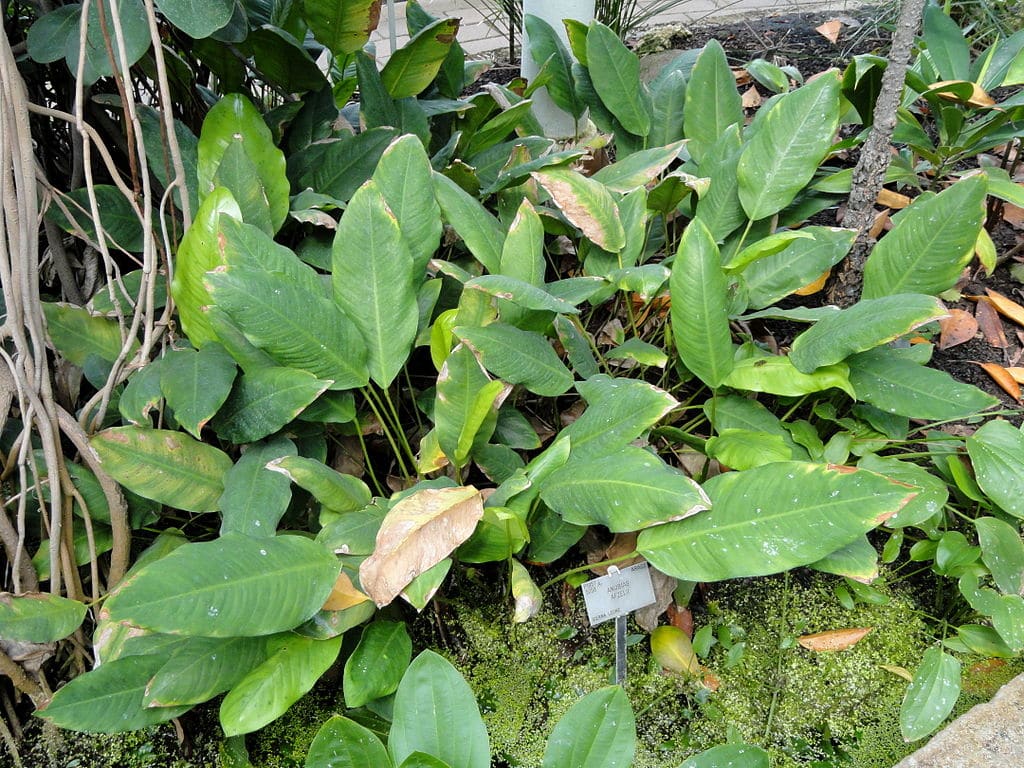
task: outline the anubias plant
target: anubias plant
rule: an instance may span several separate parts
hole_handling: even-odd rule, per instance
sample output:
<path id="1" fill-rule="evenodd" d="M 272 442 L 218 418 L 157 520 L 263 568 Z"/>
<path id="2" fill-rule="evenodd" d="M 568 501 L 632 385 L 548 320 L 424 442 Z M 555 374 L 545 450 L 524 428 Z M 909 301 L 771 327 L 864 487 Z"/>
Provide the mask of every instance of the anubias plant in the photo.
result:
<path id="1" fill-rule="evenodd" d="M 407 50 L 380 72 L 356 50 L 332 49 L 340 64 L 282 114 L 262 114 L 244 94 L 229 94 L 212 107 L 183 162 L 198 209 L 177 246 L 170 290 L 180 334 L 114 391 L 117 408 L 90 441 L 101 468 L 132 494 L 133 525 L 160 533 L 96 609 L 94 643 L 100 665 L 59 690 L 40 713 L 63 727 L 114 732 L 165 720 L 221 694 L 220 721 L 229 737 L 254 731 L 280 715 L 339 659 L 343 637 L 400 598 L 421 610 L 462 564 L 501 562 L 516 603 L 514 620 L 528 620 L 543 599 L 526 566 L 555 563 L 593 526 L 636 540 L 634 551 L 679 585 L 776 573 L 805 565 L 847 578 L 837 589 L 840 600 L 871 599 L 880 557 L 868 535 L 881 527 L 888 538 L 882 559 L 926 560 L 957 582 L 971 612 L 992 625 L 963 625 L 951 650 L 1020 652 L 1024 558 L 1019 533 L 1024 437 L 1006 421 L 992 420 L 966 440 L 930 430 L 929 424 L 976 417 L 996 399 L 927 366 L 932 346 L 918 338 L 947 312 L 936 296 L 954 285 L 982 236 L 986 197 L 1007 186 L 980 172 L 917 198 L 867 258 L 863 300 L 849 308 L 777 306 L 845 258 L 856 233 L 807 221 L 832 199 L 813 188 L 843 117 L 842 80 L 831 71 L 765 102 L 748 125 L 720 44 L 682 55 L 647 89 L 635 78 L 636 59 L 607 27 L 568 25 L 577 65 L 552 51 L 545 76 L 550 91 L 589 106 L 595 123 L 614 132 L 619 160 L 588 177 L 570 166 L 583 150 L 552 151 L 552 142 L 531 134 L 530 102 L 503 88 L 463 101 L 449 88 L 467 70 L 453 41 L 413 6 L 410 23 L 424 25 Z M 376 668 L 368 658 L 412 656 L 403 625 L 376 619 L 346 660 L 343 688 L 347 707 L 375 707 L 397 690 L 387 759 L 398 765 L 476 765 L 435 751 L 406 705 L 452 675 L 429 653 L 414 663 Z M 86 307 L 53 306 L 47 316 L 54 346 L 85 369 L 103 370 L 120 355 L 119 302 L 139 300 L 113 283 Z M 953 707 L 957 661 L 938 647 L 926 654 L 904 705 L 904 734 L 911 740 L 932 731 Z M 83 602 L 18 595 L 0 607 L 0 621 L 35 643 L 72 633 L 87 613 Z M 355 77 L 360 89 L 359 135 L 340 129 L 337 101 Z M 809 326 L 782 347 L 756 329 L 779 318 Z M 934 472 L 903 452 L 926 441 Z M 95 479 L 81 466 L 73 478 L 84 501 Z M 88 216 L 69 228 L 86 235 L 102 228 Z M 620 708 L 621 691 L 591 694 Z M 369 754 L 383 755 L 383 745 L 360 739 Z M 551 765 L 571 764 L 555 746 Z"/>

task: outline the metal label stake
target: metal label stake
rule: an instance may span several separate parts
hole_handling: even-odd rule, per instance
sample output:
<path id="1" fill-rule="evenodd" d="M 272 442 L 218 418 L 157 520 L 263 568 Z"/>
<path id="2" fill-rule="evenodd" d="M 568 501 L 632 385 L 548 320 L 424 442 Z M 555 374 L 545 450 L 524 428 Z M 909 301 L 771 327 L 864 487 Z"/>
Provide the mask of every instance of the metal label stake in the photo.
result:
<path id="1" fill-rule="evenodd" d="M 589 622 L 594 626 L 609 619 L 615 618 L 615 684 L 623 685 L 626 678 L 626 623 L 629 613 L 656 602 L 647 562 L 641 562 L 623 569 L 614 566 L 609 566 L 607 575 L 585 582 L 582 586 Z"/>

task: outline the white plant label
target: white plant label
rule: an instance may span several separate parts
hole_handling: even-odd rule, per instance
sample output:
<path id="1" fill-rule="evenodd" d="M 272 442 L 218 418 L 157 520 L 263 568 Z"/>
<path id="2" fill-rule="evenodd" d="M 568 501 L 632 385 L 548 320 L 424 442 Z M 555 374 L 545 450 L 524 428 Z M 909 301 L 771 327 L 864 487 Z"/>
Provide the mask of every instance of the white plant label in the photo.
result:
<path id="1" fill-rule="evenodd" d="M 655 602 L 655 596 L 647 562 L 641 562 L 620 570 L 612 566 L 607 575 L 584 582 L 582 588 L 589 621 L 592 627 L 609 619 L 626 615 Z"/>

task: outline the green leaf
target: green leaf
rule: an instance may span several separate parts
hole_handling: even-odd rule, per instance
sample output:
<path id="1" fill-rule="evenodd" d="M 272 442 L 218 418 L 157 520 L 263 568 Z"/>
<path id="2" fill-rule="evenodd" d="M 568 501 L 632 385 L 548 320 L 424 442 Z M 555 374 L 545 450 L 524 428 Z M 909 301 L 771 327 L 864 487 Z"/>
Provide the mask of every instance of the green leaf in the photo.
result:
<path id="1" fill-rule="evenodd" d="M 575 544 L 579 541 L 587 530 L 587 526 L 580 526 L 566 522 L 561 516 L 541 504 L 539 512 L 530 524 L 530 545 L 527 558 L 532 562 L 549 563 L 560 558 Z"/>
<path id="2" fill-rule="evenodd" d="M 613 253 L 620 251 L 625 245 L 625 235 L 618 209 L 607 188 L 599 182 L 567 169 L 550 167 L 530 174 L 533 179 L 549 194 L 557 207 L 572 224 L 580 229 L 587 238 L 604 250 Z"/>
<path id="3" fill-rule="evenodd" d="M 842 576 L 864 583 L 871 582 L 879 576 L 878 560 L 878 553 L 874 546 L 866 536 L 862 536 L 851 543 L 808 565 L 811 569 Z"/>
<path id="4" fill-rule="evenodd" d="M 280 473 L 290 480 L 313 495 L 316 500 L 329 510 L 338 513 L 347 513 L 362 509 L 370 503 L 372 497 L 369 488 L 359 479 L 351 475 L 339 473 L 317 460 L 301 456 L 285 456 L 271 462 L 267 469 L 273 472 Z"/>
<path id="5" fill-rule="evenodd" d="M 434 421 L 440 448 L 456 467 L 464 466 L 476 442 L 487 442 L 497 421 L 497 402 L 506 386 L 503 382 L 490 379 L 470 349 L 465 344 L 459 344 L 448 357 L 442 367 L 437 380 L 437 391 L 434 410 Z M 489 421 L 489 428 L 484 427 Z"/>
<path id="6" fill-rule="evenodd" d="M 816 169 L 828 153 L 838 126 L 840 80 L 835 74 L 825 73 L 808 84 L 779 98 L 760 119 L 757 130 L 744 148 L 737 166 L 738 191 L 742 206 L 751 220 L 763 219 L 780 211 L 792 202 L 796 196 L 811 180 Z M 694 89 L 692 82 L 687 93 Z"/>
<path id="7" fill-rule="evenodd" d="M 868 257 L 864 267 L 864 298 L 905 293 L 937 294 L 953 286 L 972 256 L 985 213 L 986 181 L 984 176 L 975 176 L 957 182 L 935 196 L 916 201 L 893 218 L 893 227 L 878 243 Z"/>
<path id="8" fill-rule="evenodd" d="M 491 274 L 500 272 L 503 245 L 505 241 L 505 229 L 497 219 L 492 215 L 475 199 L 450 179 L 436 172 L 433 176 L 434 184 L 434 192 L 445 218 L 464 241 L 467 249 Z"/>
<path id="9" fill-rule="evenodd" d="M 996 404 L 997 400 L 976 387 L 956 381 L 947 374 L 900 357 L 887 348 L 879 348 L 849 358 L 850 381 L 859 398 L 883 411 L 918 419 L 942 421 L 963 418 L 980 412 Z"/>
<path id="10" fill-rule="evenodd" d="M 368 380 L 365 348 L 355 323 L 322 292 L 314 292 L 282 272 L 270 272 L 255 267 L 226 265 L 207 274 L 206 285 L 212 301 L 236 323 L 250 343 L 263 350 L 277 363 L 297 373 L 303 372 L 322 380 L 332 389 L 347 389 L 365 385 Z"/>
<path id="11" fill-rule="evenodd" d="M 854 306 L 822 319 L 795 339 L 791 348 L 790 359 L 796 368 L 804 373 L 810 373 L 820 367 L 840 362 L 854 354 L 872 349 L 894 340 L 925 324 L 948 316 L 948 312 L 937 298 L 920 294 L 902 294 L 858 301 Z"/>
<path id="12" fill-rule="evenodd" d="M 749 469 L 769 463 L 794 459 L 792 448 L 788 445 L 784 436 L 779 434 L 742 429 L 720 429 L 718 435 L 706 440 L 705 451 L 708 457 L 716 459 L 723 465 L 735 470 Z"/>
<path id="13" fill-rule="evenodd" d="M 601 524 L 616 532 L 630 532 L 673 520 L 680 520 L 708 508 L 709 501 L 695 481 L 663 462 L 655 455 L 641 448 L 627 447 L 611 455 L 589 460 L 573 460 L 552 474 L 541 486 L 541 499 L 570 523 L 585 525 Z"/>
<path id="14" fill-rule="evenodd" d="M 934 645 L 926 650 L 901 705 L 899 718 L 901 734 L 906 741 L 914 741 L 933 733 L 952 711 L 959 696 L 961 667 L 960 662 Z"/>
<path id="15" fill-rule="evenodd" d="M 157 6 L 160 11 L 173 25 L 194 39 L 202 39 L 226 25 L 231 19 L 234 9 L 234 0 L 159 0 Z"/>
<path id="16" fill-rule="evenodd" d="M 230 458 L 217 448 L 197 441 L 182 432 L 127 426 L 107 429 L 93 436 L 89 442 L 97 454 L 105 471 L 128 489 L 144 497 L 175 508 L 195 512 L 215 511 L 223 490 L 223 476 L 232 465 Z"/>
<path id="17" fill-rule="evenodd" d="M 106 237 L 107 246 L 129 252 L 140 252 L 144 246 L 144 235 L 142 224 L 131 203 L 117 186 L 98 184 L 93 187 L 101 224 Z M 63 195 L 63 203 L 71 215 L 70 221 L 59 205 L 53 204 L 46 211 L 46 216 L 64 230 L 72 234 L 85 237 L 92 243 L 99 244 L 97 228 L 91 214 L 91 206 L 87 188 L 80 188 Z"/>
<path id="18" fill-rule="evenodd" d="M 1024 543 L 1017 528 L 1003 521 L 993 517 L 984 517 L 973 520 L 978 534 L 982 560 L 989 569 L 996 584 L 1003 593 L 1019 596 L 1024 578 Z"/>
<path id="19" fill-rule="evenodd" d="M 718 746 L 700 753 L 687 759 L 679 768 L 740 768 L 770 768 L 770 759 L 769 754 L 759 747 L 745 744 L 733 743 Z"/>
<path id="20" fill-rule="evenodd" d="M 296 452 L 295 444 L 285 438 L 277 438 L 264 443 L 251 445 L 224 476 L 224 491 L 218 503 L 222 512 L 221 536 L 232 531 L 249 535 L 271 537 L 276 534 L 277 525 L 287 509 L 292 497 L 289 480 L 265 468 L 268 462 L 286 456 L 294 456 Z"/>
<path id="21" fill-rule="evenodd" d="M 388 208 L 375 182 L 369 181 L 360 188 L 352 198 L 338 225 L 333 248 L 333 286 L 335 301 L 356 326 L 368 351 L 367 365 L 371 379 L 383 388 L 388 387 L 401 369 L 409 355 L 416 337 L 418 316 L 416 293 L 413 281 L 413 261 L 394 215 Z M 346 348 L 337 351 L 345 355 Z"/>
<path id="22" fill-rule="evenodd" d="M 813 235 L 801 229 L 799 230 L 781 230 L 766 236 L 745 247 L 741 251 L 733 253 L 726 263 L 722 265 L 725 270 L 732 272 L 743 269 L 756 261 L 778 253 L 796 240 L 805 239 L 813 239 Z"/>
<path id="23" fill-rule="evenodd" d="M 38 593 L 25 593 L 17 596 L 7 593 L 0 593 L 0 636 L 7 640 L 28 643 L 49 643 L 62 639 L 72 633 L 82 623 L 87 610 L 85 605 L 77 601 L 50 594 Z"/>
<path id="24" fill-rule="evenodd" d="M 874 454 L 869 454 L 862 457 L 858 463 L 859 467 L 888 477 L 894 480 L 913 486 L 917 493 L 898 513 L 886 521 L 886 527 L 899 528 L 922 524 L 938 515 L 946 503 L 949 495 L 946 483 L 920 466 L 909 461 L 904 461 L 891 457 L 880 457 Z"/>
<path id="25" fill-rule="evenodd" d="M 71 363 L 80 367 L 85 366 L 88 359 L 93 356 L 107 362 L 114 362 L 119 355 L 122 347 L 121 331 L 117 320 L 95 316 L 86 309 L 65 304 L 40 302 L 46 320 L 47 330 L 55 348 Z"/>
<path id="26" fill-rule="evenodd" d="M 38 17 L 28 30 L 27 39 L 27 48 L 29 56 L 33 61 L 43 64 L 53 63 L 64 57 L 68 44 L 68 40 L 71 35 L 78 36 L 81 17 L 81 5 L 76 3 L 58 7 Z"/>
<path id="27" fill-rule="evenodd" d="M 348 201 L 354 193 L 373 173 L 383 153 L 395 137 L 396 131 L 391 127 L 373 127 L 356 135 L 334 140 L 315 143 L 289 157 L 288 164 L 288 175 L 296 188 L 313 190 L 341 201 Z"/>
<path id="28" fill-rule="evenodd" d="M 670 576 L 693 581 L 710 581 L 774 573 L 815 562 L 860 537 L 900 509 L 912 496 L 912 490 L 875 474 L 843 467 L 792 462 L 777 462 L 741 472 L 731 472 L 713 478 L 703 486 L 711 500 L 711 509 L 687 519 L 647 529 L 639 535 L 638 550 L 657 568 Z"/>
<path id="29" fill-rule="evenodd" d="M 393 710 L 394 715 L 388 746 L 395 763 L 399 764 L 414 752 L 418 751 L 438 757 L 454 768 L 490 768 L 490 748 L 486 729 L 480 715 L 473 692 L 457 670 L 442 657 L 429 650 L 421 652 L 408 668 L 396 692 Z M 459 738 L 452 739 L 450 729 L 453 722 L 459 725 Z"/>
<path id="30" fill-rule="evenodd" d="M 1001 595 L 994 590 L 986 588 L 977 589 L 977 578 L 969 570 L 960 580 L 960 591 L 974 610 L 991 619 L 992 625 L 1004 642 L 1015 651 L 1020 651 L 1024 646 L 1024 599 L 1019 595 Z"/>
<path id="31" fill-rule="evenodd" d="M 374 732 L 345 717 L 334 715 L 322 725 L 313 739 L 306 756 L 305 768 L 391 768 L 393 764 L 384 746 Z"/>
<path id="32" fill-rule="evenodd" d="M 237 637 L 222 638 L 188 637 L 174 651 L 153 677 L 146 689 L 144 700 L 147 707 L 161 707 L 198 704 L 230 689 L 243 679 L 252 669 L 267 657 L 267 641 L 263 638 Z"/>
<path id="33" fill-rule="evenodd" d="M 689 139 L 688 150 L 693 158 L 700 161 L 731 125 L 743 126 L 742 99 L 736 87 L 736 82 L 721 44 L 713 40 L 704 46 L 693 67 L 686 90 L 684 113 L 684 134 Z"/>
<path id="34" fill-rule="evenodd" d="M 1009 423 L 1000 419 L 993 419 L 986 423 L 967 439 L 967 448 L 979 487 L 1002 509 L 1015 517 L 1024 519 L 1024 435 Z"/>
<path id="35" fill-rule="evenodd" d="M 543 287 L 546 269 L 544 254 L 544 235 L 543 224 L 532 203 L 524 197 L 509 227 L 500 258 L 500 274 L 520 280 L 534 286 Z"/>
<path id="36" fill-rule="evenodd" d="M 302 42 L 285 30 L 270 24 L 266 24 L 250 33 L 246 40 L 251 47 L 256 69 L 260 72 L 262 79 L 278 86 L 281 90 L 291 93 L 306 91 L 318 92 L 327 85 L 324 75 L 312 57 L 306 50 Z"/>
<path id="37" fill-rule="evenodd" d="M 111 620 L 124 621 L 159 632 L 209 637 L 259 636 L 289 630 L 316 613 L 329 595 L 340 568 L 336 557 L 311 539 L 289 535 L 267 538 L 228 533 L 213 541 L 186 544 L 148 566 L 121 584 L 106 605 Z"/>
<path id="38" fill-rule="evenodd" d="M 332 639 L 318 640 L 291 634 L 281 639 L 277 650 L 264 662 L 253 670 L 227 694 L 220 704 L 220 722 L 226 736 L 234 736 L 258 730 L 284 714 L 291 705 L 309 691 L 320 677 L 335 661 L 340 650 L 342 635 Z"/>
<path id="39" fill-rule="evenodd" d="M 201 439 L 202 428 L 213 417 L 229 395 L 237 370 L 235 362 L 218 344 L 208 344 L 198 351 L 189 349 L 174 350 L 165 355 L 161 368 L 160 387 L 168 406 L 173 410 L 175 420 L 197 439 Z"/>
<path id="40" fill-rule="evenodd" d="M 416 96 L 429 86 L 436 76 L 447 56 L 459 28 L 460 20 L 454 17 L 433 22 L 424 28 L 414 36 L 401 48 L 393 52 L 381 72 L 382 81 L 389 94 L 396 99 Z"/>
<path id="41" fill-rule="evenodd" d="M 556 297 L 544 290 L 522 280 L 504 275 L 484 275 L 468 280 L 463 286 L 468 290 L 478 290 L 502 300 L 512 302 L 526 309 L 546 311 L 572 315 L 580 312 L 571 303 Z"/>
<path id="42" fill-rule="evenodd" d="M 364 628 L 359 643 L 345 663 L 343 680 L 345 705 L 349 708 L 360 707 L 373 700 L 387 696 L 396 691 L 412 656 L 412 644 L 403 622 L 375 621 Z"/>
<path id="43" fill-rule="evenodd" d="M 145 9 L 140 0 L 124 0 L 116 4 L 111 3 L 103 4 L 105 28 L 100 19 L 100 4 L 90 4 L 87 13 L 88 28 L 84 51 L 85 63 L 81 80 L 87 87 L 101 78 L 113 76 L 114 70 L 108 45 L 113 52 L 113 61 L 117 62 L 117 68 L 120 72 L 123 57 L 129 67 L 136 63 L 150 48 L 151 42 Z M 80 36 L 77 30 L 67 36 L 65 56 L 68 67 L 72 73 L 77 73 L 80 56 L 83 52 L 80 46 Z M 114 28 L 112 11 L 117 9 L 124 45 L 123 50 L 112 32 Z M 108 37 L 104 29 L 111 30 Z M 129 77 L 125 71 L 122 76 Z"/>
<path id="44" fill-rule="evenodd" d="M 139 729 L 174 718 L 188 710 L 190 706 L 158 708 L 146 708 L 143 701 L 144 691 L 149 681 L 166 661 L 163 655 L 135 655 L 104 663 L 95 669 L 77 677 L 56 692 L 46 708 L 38 714 L 61 728 L 95 733 L 114 733 Z"/>
<path id="45" fill-rule="evenodd" d="M 684 364 L 708 386 L 716 389 L 725 381 L 733 367 L 733 348 L 728 316 L 728 281 L 722 269 L 718 248 L 707 228 L 698 218 L 687 227 L 680 242 L 670 279 L 672 330 L 678 352 Z"/>
<path id="46" fill-rule="evenodd" d="M 624 45 L 617 34 L 600 22 L 592 22 L 587 34 L 587 61 L 594 87 L 606 107 L 626 130 L 638 136 L 646 136 L 650 130 L 650 110 L 649 97 L 640 79 L 640 67 L 638 57 Z"/>
<path id="47" fill-rule="evenodd" d="M 373 505 L 363 510 L 345 513 L 333 521 L 326 524 L 317 535 L 317 540 L 327 548 L 339 554 L 362 555 L 371 555 L 375 547 L 376 536 L 384 518 L 384 512 Z"/>
<path id="48" fill-rule="evenodd" d="M 856 236 L 853 230 L 831 227 L 809 226 L 800 231 L 813 235 L 812 239 L 798 239 L 791 242 L 781 251 L 754 262 L 743 270 L 742 279 L 746 287 L 750 306 L 756 308 L 767 307 L 796 290 L 811 283 L 844 258 L 852 246 Z M 712 181 L 712 191 L 716 182 Z"/>
<path id="49" fill-rule="evenodd" d="M 432 599 L 449 573 L 452 563 L 452 558 L 445 558 L 421 573 L 404 587 L 400 596 L 418 612 L 422 612 Z"/>
<path id="50" fill-rule="evenodd" d="M 621 686 L 608 686 L 588 694 L 574 704 L 553 729 L 543 759 L 542 768 L 562 768 L 567 765 L 576 768 L 628 768 L 632 763 L 636 746 L 636 723 L 628 698 Z"/>
<path id="51" fill-rule="evenodd" d="M 243 374 L 236 380 L 232 393 L 211 424 L 219 436 L 234 443 L 247 443 L 259 440 L 277 431 L 296 417 L 298 413 L 327 389 L 329 382 L 317 379 L 314 375 L 304 371 L 281 367 L 257 368 Z"/>
<path id="52" fill-rule="evenodd" d="M 541 17 L 526 13 L 523 19 L 525 35 L 529 41 L 530 54 L 537 65 L 546 68 L 550 76 L 545 85 L 548 94 L 555 105 L 578 120 L 583 114 L 586 108 L 576 94 L 572 72 L 572 57 L 551 25 Z"/>
<path id="53" fill-rule="evenodd" d="M 432 188 L 432 170 L 422 142 L 410 135 L 404 135 L 396 140 L 385 150 L 372 176 L 385 202 L 396 218 L 404 241 L 413 261 L 412 275 L 414 284 L 418 284 L 425 272 L 427 264 L 439 245 L 442 232 L 441 213 Z"/>
<path id="54" fill-rule="evenodd" d="M 341 3 L 334 0 L 304 0 L 304 17 L 317 41 L 327 47 L 336 56 L 341 57 L 361 50 L 378 24 L 380 7 L 376 0 L 345 0 Z"/>
<path id="55" fill-rule="evenodd" d="M 661 146 L 633 153 L 625 158 L 602 168 L 590 178 L 602 183 L 608 190 L 625 194 L 637 188 L 644 186 L 659 176 L 678 156 L 686 142 L 678 141 L 665 146 Z"/>
<path id="56" fill-rule="evenodd" d="M 499 322 L 483 327 L 454 327 L 454 333 L 479 353 L 485 367 L 504 380 L 514 384 L 521 384 L 534 393 L 542 396 L 551 397 L 563 394 L 573 385 L 572 375 L 555 353 L 547 339 L 537 333 L 525 331 Z"/>
<path id="57" fill-rule="evenodd" d="M 289 184 L 285 174 L 285 156 L 274 144 L 271 133 L 258 110 L 241 94 L 230 94 L 221 99 L 210 111 L 205 118 L 199 140 L 197 174 L 201 202 L 214 191 L 218 170 L 229 148 L 236 143 L 255 168 L 258 183 L 268 206 L 272 231 L 276 231 L 285 220 L 289 207 Z"/>
<path id="58" fill-rule="evenodd" d="M 684 138 L 685 101 L 686 89 L 686 76 L 682 71 L 672 70 L 666 73 L 664 69 L 661 75 L 650 83 L 650 90 L 652 106 L 651 123 L 651 130 L 647 137 L 648 146 L 659 147 L 666 146 Z"/>
<path id="59" fill-rule="evenodd" d="M 809 375 L 798 371 L 787 356 L 748 357 L 735 362 L 733 368 L 722 383 L 735 389 L 748 390 L 786 396 L 797 396 L 825 390 L 835 387 L 853 396 L 854 389 L 851 385 L 849 368 L 844 362 L 819 368 Z"/>
<path id="60" fill-rule="evenodd" d="M 935 68 L 940 80 L 970 80 L 970 46 L 958 24 L 938 5 L 927 5 L 923 11 L 922 34 L 927 47 L 927 54 L 930 62 Z"/>
<path id="61" fill-rule="evenodd" d="M 409 755 L 402 763 L 400 768 L 451 768 L 449 764 L 435 757 L 422 752 L 416 751 Z"/>

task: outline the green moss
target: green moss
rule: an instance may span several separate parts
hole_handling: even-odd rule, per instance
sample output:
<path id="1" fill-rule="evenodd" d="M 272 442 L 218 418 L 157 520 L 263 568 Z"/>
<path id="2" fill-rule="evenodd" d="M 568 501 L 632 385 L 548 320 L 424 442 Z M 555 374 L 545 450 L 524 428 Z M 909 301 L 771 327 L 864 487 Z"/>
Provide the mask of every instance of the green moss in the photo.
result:
<path id="1" fill-rule="evenodd" d="M 321 680 L 313 690 L 297 702 L 280 718 L 248 737 L 249 758 L 253 768 L 300 768 L 304 765 L 309 746 L 322 724 L 334 714 L 344 713 L 344 704 L 340 694 L 340 681 Z"/>

